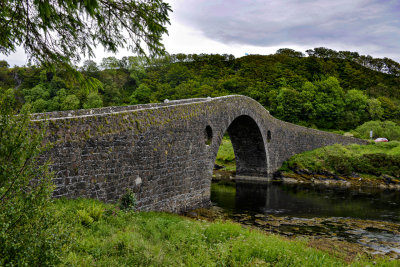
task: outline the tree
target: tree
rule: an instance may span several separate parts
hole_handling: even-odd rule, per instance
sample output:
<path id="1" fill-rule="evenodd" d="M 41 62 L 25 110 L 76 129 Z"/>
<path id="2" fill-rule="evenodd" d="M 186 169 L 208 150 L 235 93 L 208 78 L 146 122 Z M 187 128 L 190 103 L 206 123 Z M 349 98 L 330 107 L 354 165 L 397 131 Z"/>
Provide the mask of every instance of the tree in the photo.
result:
<path id="1" fill-rule="evenodd" d="M 103 102 L 105 106 L 120 105 L 121 103 L 121 94 L 119 90 L 115 85 L 116 84 L 105 84 L 104 88 L 103 89 L 104 92 L 103 97 Z"/>
<path id="2" fill-rule="evenodd" d="M 99 94 L 95 92 L 93 92 L 89 94 L 87 100 L 83 105 L 83 106 L 85 109 L 94 108 L 98 108 L 103 106 L 103 102 Z"/>
<path id="3" fill-rule="evenodd" d="M 384 113 L 383 114 L 383 118 L 389 120 L 398 120 L 400 115 L 400 107 L 397 106 L 390 98 L 381 96 L 383 97 L 378 97 L 378 99 L 381 103 Z"/>
<path id="4" fill-rule="evenodd" d="M 313 104 L 314 106 L 315 114 L 317 114 L 316 121 L 316 126 L 323 128 L 332 128 L 335 124 L 342 113 L 344 108 L 344 104 L 343 97 L 344 92 L 337 79 L 333 77 L 329 77 L 323 80 L 314 82 L 315 87 L 316 86 L 317 90 Z"/>
<path id="5" fill-rule="evenodd" d="M 151 96 L 152 92 L 150 88 L 143 84 L 141 84 L 133 93 L 131 96 L 131 104 L 140 104 L 149 103 L 150 101 Z"/>
<path id="6" fill-rule="evenodd" d="M 10 79 L 9 70 L 9 64 L 6 62 L 8 61 L 0 60 L 0 87 L 7 87 L 7 88 L 11 87 L 13 82 L 11 78 Z"/>
<path id="7" fill-rule="evenodd" d="M 171 10 L 170 6 L 161 0 L 142 1 L 138 0 L 117 1 L 97 0 L 48 0 L 44 1 L 28 0 L 2 0 L 0 4 L 0 52 L 7 55 L 16 51 L 17 46 L 21 46 L 34 62 L 47 64 L 60 63 L 69 63 L 80 60 L 82 54 L 90 57 L 94 56 L 93 48 L 100 44 L 108 51 L 115 52 L 121 47 L 125 47 L 132 51 L 142 55 L 146 54 L 145 49 L 151 55 L 157 55 L 164 54 L 164 47 L 161 42 L 163 33 L 167 33 L 166 25 L 169 21 L 168 14 Z M 127 34 L 128 38 L 123 35 Z"/>
<path id="8" fill-rule="evenodd" d="M 315 98 L 317 90 L 316 86 L 310 82 L 305 82 L 307 83 L 304 83 L 301 89 L 300 97 L 302 104 L 302 108 L 301 117 L 303 121 L 315 122 L 315 119 L 317 115 L 314 106 L 315 102 Z"/>
<path id="9" fill-rule="evenodd" d="M 291 57 L 304 57 L 304 54 L 302 52 L 296 51 L 292 49 L 288 48 L 281 48 L 276 51 L 276 54 L 285 55 Z"/>
<path id="10" fill-rule="evenodd" d="M 166 75 L 166 79 L 168 83 L 169 82 L 172 87 L 178 86 L 180 84 L 188 80 L 191 76 L 191 74 L 187 67 L 179 64 L 173 64 L 170 68 Z"/>
<path id="11" fill-rule="evenodd" d="M 40 112 L 44 112 L 47 111 L 48 105 L 48 101 L 47 101 L 43 99 L 39 99 L 35 101 L 34 101 L 32 105 L 32 112 L 36 113 Z"/>
<path id="12" fill-rule="evenodd" d="M 100 64 L 101 68 L 104 69 L 116 69 L 120 68 L 120 64 L 118 59 L 113 56 L 109 56 L 111 57 L 107 57 L 103 58 L 101 63 Z"/>
<path id="13" fill-rule="evenodd" d="M 60 104 L 61 110 L 71 110 L 78 109 L 80 104 L 80 102 L 76 95 L 67 95 L 64 100 L 61 104 L 61 106 Z"/>
<path id="14" fill-rule="evenodd" d="M 100 70 L 95 61 L 91 60 L 85 60 L 81 69 L 81 71 L 82 71 L 91 76 L 97 76 L 94 78 L 98 78 L 97 75 L 97 74 Z"/>
<path id="15" fill-rule="evenodd" d="M 58 227 L 51 214 L 49 206 L 53 189 L 52 176 L 48 168 L 48 163 L 44 163 L 40 160 L 40 156 L 46 148 L 42 142 L 45 132 L 45 125 L 41 124 L 33 125 L 27 110 L 22 110 L 16 117 L 14 105 L 14 96 L 11 89 L 0 93 L 0 256 L 0 266 L 23 266 L 54 265 L 59 259 L 58 255 L 65 240 L 62 236 L 63 230 Z"/>
<path id="16" fill-rule="evenodd" d="M 300 93 L 293 89 L 287 88 L 282 88 L 277 96 L 277 99 L 278 105 L 276 109 L 277 116 L 281 119 L 291 122 L 295 123 L 299 121 L 299 118 L 301 114 L 301 106 Z"/>
<path id="17" fill-rule="evenodd" d="M 128 64 L 127 62 L 128 66 L 127 67 L 130 73 L 130 76 L 135 82 L 138 87 L 141 81 L 145 76 L 146 75 L 145 64 L 146 63 L 143 57 L 129 57 L 128 59 L 127 57 Z"/>
<path id="18" fill-rule="evenodd" d="M 367 107 L 369 115 L 369 119 L 372 120 L 379 120 L 382 118 L 384 111 L 382 107 L 381 106 L 381 102 L 378 100 L 374 98 L 370 98 L 372 99 L 368 99 L 368 107 Z"/>

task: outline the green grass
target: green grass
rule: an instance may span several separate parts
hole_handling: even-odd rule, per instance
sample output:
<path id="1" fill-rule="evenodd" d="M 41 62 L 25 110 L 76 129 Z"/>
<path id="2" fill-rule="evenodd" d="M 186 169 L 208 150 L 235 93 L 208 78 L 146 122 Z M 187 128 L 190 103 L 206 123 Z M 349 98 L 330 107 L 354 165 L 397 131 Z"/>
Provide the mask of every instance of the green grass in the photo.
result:
<path id="1" fill-rule="evenodd" d="M 326 171 L 333 172 L 342 175 L 349 175 L 353 172 L 367 175 L 380 176 L 386 174 L 400 179 L 400 141 L 393 141 L 385 143 L 373 143 L 366 145 L 347 145 L 349 146 L 336 145 L 319 148 L 314 150 L 295 155 L 282 165 L 281 170 L 285 171 L 290 170 L 296 170 L 305 169 L 319 173 Z"/>
<path id="2" fill-rule="evenodd" d="M 365 145 L 350 145 L 346 146 L 338 145 L 329 146 L 310 151 L 305 152 L 294 156 L 284 163 L 281 169 L 283 171 L 292 171 L 298 169 L 306 169 L 318 173 L 322 173 L 327 171 L 343 175 L 350 175 L 354 172 L 361 174 L 366 177 L 375 177 L 383 175 L 389 175 L 400 179 L 400 141 L 390 141 L 392 142 L 372 143 Z M 229 136 L 224 136 L 218 151 L 216 162 L 219 165 L 225 166 L 223 170 L 232 171 L 236 170 L 235 156 Z"/>
<path id="3" fill-rule="evenodd" d="M 230 171 L 236 171 L 236 167 L 235 158 L 233 147 L 230 139 L 229 136 L 224 136 L 218 151 L 216 162 L 219 166 L 220 165 L 224 166 L 223 170 Z"/>
<path id="4" fill-rule="evenodd" d="M 214 266 L 343 266 L 347 264 L 341 259 L 307 246 L 307 240 L 300 240 L 290 241 L 275 235 L 268 235 L 257 230 L 244 229 L 240 224 L 224 222 L 202 222 L 171 214 L 151 212 L 124 212 L 116 210 L 113 206 L 87 199 L 69 200 L 55 200 L 55 214 L 71 231 L 72 244 L 66 248 L 62 257 L 63 265 L 70 266 Z M 89 224 L 82 218 L 81 213 L 87 213 L 93 219 Z M 364 259 L 352 264 L 356 266 L 364 266 L 368 263 Z M 383 261 L 378 261 L 378 265 L 395 264 Z"/>

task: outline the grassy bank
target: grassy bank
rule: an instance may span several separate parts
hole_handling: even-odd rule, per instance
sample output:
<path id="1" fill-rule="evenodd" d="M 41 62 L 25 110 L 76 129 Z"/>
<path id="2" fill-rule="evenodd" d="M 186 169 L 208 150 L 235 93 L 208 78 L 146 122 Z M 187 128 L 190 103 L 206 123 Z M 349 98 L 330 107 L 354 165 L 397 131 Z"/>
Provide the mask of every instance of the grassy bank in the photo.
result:
<path id="1" fill-rule="evenodd" d="M 225 167 L 221 170 L 230 171 L 236 171 L 236 167 L 235 158 L 233 147 L 230 139 L 229 136 L 225 135 L 220 145 L 216 159 L 216 164 Z"/>
<path id="2" fill-rule="evenodd" d="M 400 142 L 396 141 L 386 143 L 373 143 L 366 145 L 347 145 L 349 146 L 336 145 L 324 147 L 293 156 L 288 161 L 284 163 L 281 169 L 283 171 L 299 171 L 304 170 L 315 173 L 324 173 L 328 172 L 346 176 L 351 176 L 355 173 L 365 178 L 389 176 L 400 179 Z"/>
<path id="3" fill-rule="evenodd" d="M 315 174 L 333 174 L 348 177 L 352 176 L 380 180 L 390 178 L 394 182 L 400 183 L 400 141 L 392 141 L 385 143 L 371 143 L 367 145 L 351 145 L 347 146 L 337 145 L 329 146 L 295 155 L 285 162 L 280 169 L 283 173 L 291 173 L 296 172 L 305 173 L 310 175 Z M 236 171 L 235 157 L 232 145 L 228 135 L 223 138 L 223 139 L 217 155 L 216 164 L 224 166 L 223 171 Z"/>
<path id="4" fill-rule="evenodd" d="M 306 240 L 290 241 L 275 235 L 268 235 L 260 231 L 243 228 L 240 224 L 218 222 L 214 223 L 191 220 L 177 215 L 151 212 L 124 212 L 116 210 L 113 206 L 90 200 L 56 200 L 55 205 L 55 214 L 65 226 L 70 229 L 72 241 L 70 247 L 66 247 L 62 260 L 64 265 L 83 266 L 216 266 L 338 266 L 348 265 L 343 258 L 309 247 Z M 395 266 L 400 262 L 392 262 L 378 261 L 376 265 Z M 361 258 L 356 262 L 351 263 L 355 266 L 366 266 L 367 262 Z"/>

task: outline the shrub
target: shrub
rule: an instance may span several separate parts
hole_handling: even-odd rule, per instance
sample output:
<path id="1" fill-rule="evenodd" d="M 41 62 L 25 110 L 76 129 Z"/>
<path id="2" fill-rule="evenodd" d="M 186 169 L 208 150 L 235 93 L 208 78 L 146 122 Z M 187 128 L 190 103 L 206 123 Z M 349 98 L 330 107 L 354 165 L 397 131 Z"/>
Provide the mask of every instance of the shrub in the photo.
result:
<path id="1" fill-rule="evenodd" d="M 337 173 L 343 175 L 349 175 L 352 173 L 353 169 L 352 162 L 350 157 L 346 157 L 337 155 L 330 155 L 328 154 L 326 159 L 327 163 L 328 166 Z"/>
<path id="2" fill-rule="evenodd" d="M 354 165 L 357 172 L 373 174 L 373 175 L 378 176 L 385 174 L 396 177 L 400 177 L 400 155 L 390 155 L 383 153 L 374 153 L 372 154 L 365 154 L 357 158 L 357 161 Z"/>
<path id="3" fill-rule="evenodd" d="M 121 210 L 130 211 L 131 211 L 135 210 L 136 204 L 136 198 L 134 193 L 129 189 L 128 189 L 125 194 L 121 197 L 119 206 Z"/>
<path id="4" fill-rule="evenodd" d="M 104 212 L 104 210 L 101 206 L 93 204 L 89 206 L 85 206 L 84 208 L 78 210 L 77 212 L 78 218 L 81 224 L 85 226 L 90 226 L 92 223 L 100 220 Z"/>
<path id="5" fill-rule="evenodd" d="M 59 254 L 63 245 L 66 241 L 64 231 L 52 215 L 53 213 L 50 209 L 51 196 L 53 191 L 52 176 L 48 168 L 48 162 L 44 163 L 40 160 L 40 156 L 46 149 L 42 142 L 45 132 L 45 125 L 37 123 L 33 126 L 26 106 L 17 116 L 13 107 L 14 96 L 12 90 L 0 93 L 0 256 L 0 266 L 23 266 L 53 265 L 59 261 Z"/>
<path id="6" fill-rule="evenodd" d="M 89 214 L 93 219 L 95 221 L 99 221 L 102 216 L 104 212 L 104 209 L 100 206 L 93 204 L 92 204 L 89 209 Z"/>
<path id="7" fill-rule="evenodd" d="M 363 124 L 355 129 L 354 132 L 355 137 L 361 137 L 359 138 L 369 139 L 370 137 L 370 132 L 372 129 L 373 133 L 373 138 L 384 137 L 389 139 L 390 140 L 396 140 L 400 141 L 400 125 L 397 124 L 391 121 L 370 121 Z"/>
<path id="8" fill-rule="evenodd" d="M 78 210 L 77 213 L 79 220 L 80 223 L 85 226 L 90 226 L 94 221 L 94 220 L 89 214 L 86 210 L 82 209 L 80 210 Z"/>

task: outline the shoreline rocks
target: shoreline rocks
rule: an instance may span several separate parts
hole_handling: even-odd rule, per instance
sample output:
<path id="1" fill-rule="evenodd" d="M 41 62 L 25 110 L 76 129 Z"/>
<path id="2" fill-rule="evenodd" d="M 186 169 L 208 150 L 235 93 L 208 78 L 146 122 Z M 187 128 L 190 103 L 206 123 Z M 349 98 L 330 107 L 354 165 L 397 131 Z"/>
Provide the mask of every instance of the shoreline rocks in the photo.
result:
<path id="1" fill-rule="evenodd" d="M 386 175 L 379 177 L 373 178 L 369 178 L 361 177 L 356 173 L 351 174 L 351 176 L 339 176 L 335 174 L 327 172 L 322 173 L 313 173 L 307 170 L 300 170 L 292 173 L 286 172 L 277 173 L 274 178 L 284 182 L 282 183 L 293 184 L 310 184 L 339 187 L 367 187 L 383 189 L 396 190 L 400 190 L 400 180 L 390 176 Z"/>

